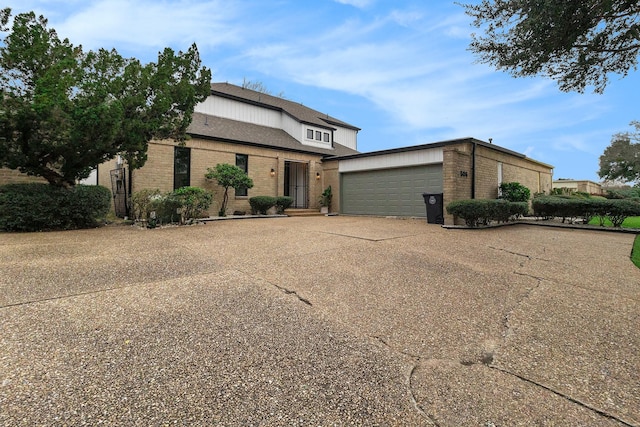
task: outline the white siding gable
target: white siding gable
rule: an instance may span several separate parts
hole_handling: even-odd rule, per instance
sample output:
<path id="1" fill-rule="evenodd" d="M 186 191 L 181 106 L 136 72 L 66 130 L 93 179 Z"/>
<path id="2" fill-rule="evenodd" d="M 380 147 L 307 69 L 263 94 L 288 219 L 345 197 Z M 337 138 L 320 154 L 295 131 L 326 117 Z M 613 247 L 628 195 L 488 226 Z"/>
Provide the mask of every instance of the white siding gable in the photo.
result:
<path id="1" fill-rule="evenodd" d="M 421 150 L 382 154 L 356 158 L 339 160 L 339 173 L 362 171 L 367 170 L 384 169 L 431 164 L 443 163 L 443 149 L 440 147 Z"/>

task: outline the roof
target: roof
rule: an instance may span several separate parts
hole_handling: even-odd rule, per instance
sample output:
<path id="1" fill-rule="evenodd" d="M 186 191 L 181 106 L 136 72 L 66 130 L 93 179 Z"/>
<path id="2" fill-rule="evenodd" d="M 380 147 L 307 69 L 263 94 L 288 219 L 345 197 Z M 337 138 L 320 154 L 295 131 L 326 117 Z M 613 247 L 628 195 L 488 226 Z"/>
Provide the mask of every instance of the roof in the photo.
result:
<path id="1" fill-rule="evenodd" d="M 338 126 L 357 131 L 361 129 L 329 115 L 307 107 L 302 104 L 281 98 L 227 83 L 211 83 L 211 93 L 214 95 L 249 103 L 263 107 L 282 111 L 294 118 L 300 122 L 330 129 L 335 129 L 334 126 Z"/>
<path id="2" fill-rule="evenodd" d="M 283 130 L 275 128 L 198 113 L 194 113 L 191 123 L 187 131 L 190 135 L 220 141 L 290 151 L 318 154 L 325 156 L 338 156 L 354 154 L 358 152 L 334 142 L 334 149 L 328 149 L 305 145 L 301 143 Z"/>
<path id="3" fill-rule="evenodd" d="M 356 153 L 344 155 L 336 155 L 335 159 L 339 160 L 360 158 L 397 153 L 416 151 L 420 150 L 444 147 L 450 145 L 466 143 L 471 143 L 517 157 L 541 165 L 550 169 L 554 168 L 553 166 L 530 158 L 523 154 L 483 141 L 470 137 L 462 138 L 437 142 L 412 146 L 361 153 Z"/>

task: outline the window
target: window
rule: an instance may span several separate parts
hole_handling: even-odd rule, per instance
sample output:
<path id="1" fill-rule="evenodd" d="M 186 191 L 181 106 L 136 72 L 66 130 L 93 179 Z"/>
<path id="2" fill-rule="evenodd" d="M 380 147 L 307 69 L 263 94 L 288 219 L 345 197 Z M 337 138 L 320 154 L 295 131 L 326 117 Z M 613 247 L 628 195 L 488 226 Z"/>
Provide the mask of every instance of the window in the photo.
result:
<path id="1" fill-rule="evenodd" d="M 315 139 L 319 141 L 323 140 L 322 139 L 322 132 L 318 131 L 316 131 L 315 134 L 316 138 Z"/>
<path id="2" fill-rule="evenodd" d="M 330 142 L 330 134 L 325 132 L 324 135 L 324 142 Z"/>
<path id="3" fill-rule="evenodd" d="M 313 139 L 314 135 L 314 131 L 311 129 L 307 129 L 307 139 Z"/>
<path id="4" fill-rule="evenodd" d="M 248 155 L 242 154 L 236 154 L 236 166 L 243 170 L 247 175 L 248 171 Z M 234 191 L 236 196 L 248 196 L 248 191 L 246 187 L 238 188 Z"/>
<path id="5" fill-rule="evenodd" d="M 190 148 L 176 146 L 174 149 L 174 190 L 182 187 L 190 185 Z"/>

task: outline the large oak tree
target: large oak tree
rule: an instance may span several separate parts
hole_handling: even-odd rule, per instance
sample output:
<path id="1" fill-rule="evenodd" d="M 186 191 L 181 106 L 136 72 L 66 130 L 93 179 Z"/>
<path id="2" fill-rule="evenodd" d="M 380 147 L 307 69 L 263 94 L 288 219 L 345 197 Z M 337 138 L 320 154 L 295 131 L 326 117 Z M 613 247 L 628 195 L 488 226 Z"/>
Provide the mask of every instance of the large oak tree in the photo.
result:
<path id="1" fill-rule="evenodd" d="M 470 48 L 479 58 L 481 62 L 490 64 L 498 69 L 507 71 L 518 77 L 538 75 L 548 76 L 558 81 L 561 90 L 583 92 L 587 86 L 593 86 L 595 92 L 600 93 L 604 91 L 611 73 L 626 76 L 631 69 L 636 70 L 640 48 L 640 2 L 636 0 L 484 0 L 477 4 L 464 4 L 467 14 L 474 18 L 473 25 L 482 31 L 481 35 L 474 34 Z"/>
<path id="2" fill-rule="evenodd" d="M 600 177 L 610 181 L 633 182 L 640 184 L 640 122 L 632 122 L 631 125 L 635 127 L 636 132 L 625 132 L 614 135 L 610 146 L 606 148 L 599 160 L 600 168 L 598 173 Z"/>
<path id="3" fill-rule="evenodd" d="M 186 138 L 186 130 L 191 121 L 194 106 L 210 94 L 211 71 L 203 67 L 195 43 L 187 51 L 176 53 L 168 47 L 159 53 L 157 62 L 144 65 L 135 58 L 125 59 L 114 50 L 83 51 L 82 47 L 71 44 L 68 39 L 61 40 L 54 29 L 47 28 L 47 20 L 32 13 L 17 14 L 10 25 L 11 10 L 7 8 L 0 11 L 0 31 L 6 33 L 0 51 L 0 165 L 32 175 L 43 177 L 53 185 L 69 187 L 87 176 L 99 164 L 121 154 L 133 169 L 144 166 L 149 141 L 155 138 L 170 138 L 183 142 Z"/>

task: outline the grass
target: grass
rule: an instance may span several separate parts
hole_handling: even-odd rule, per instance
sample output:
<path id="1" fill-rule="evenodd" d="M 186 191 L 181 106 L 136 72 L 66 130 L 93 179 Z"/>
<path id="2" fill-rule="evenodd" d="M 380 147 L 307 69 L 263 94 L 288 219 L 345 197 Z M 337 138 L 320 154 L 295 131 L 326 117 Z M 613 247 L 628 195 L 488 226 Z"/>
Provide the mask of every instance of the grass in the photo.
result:
<path id="1" fill-rule="evenodd" d="M 635 238 L 631 256 L 631 261 L 640 269 L 640 234 Z M 629 217 L 622 223 L 622 227 L 640 229 L 640 216 L 636 217 Z M 597 217 L 592 219 L 589 223 L 591 225 L 600 225 L 599 217 Z M 605 219 L 605 226 L 612 226 L 611 222 Z"/>
<path id="2" fill-rule="evenodd" d="M 640 216 L 635 217 L 630 217 L 626 218 L 624 222 L 622 223 L 622 227 L 627 228 L 631 228 L 640 229 Z M 599 217 L 594 217 L 589 223 L 589 225 L 600 225 Z M 605 219 L 605 226 L 612 226 L 611 222 L 607 219 Z"/>
<path id="3" fill-rule="evenodd" d="M 634 241 L 634 244 L 632 249 L 631 260 L 639 269 L 640 267 L 640 235 L 637 235 Z"/>

